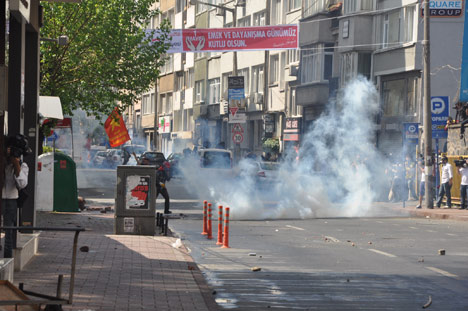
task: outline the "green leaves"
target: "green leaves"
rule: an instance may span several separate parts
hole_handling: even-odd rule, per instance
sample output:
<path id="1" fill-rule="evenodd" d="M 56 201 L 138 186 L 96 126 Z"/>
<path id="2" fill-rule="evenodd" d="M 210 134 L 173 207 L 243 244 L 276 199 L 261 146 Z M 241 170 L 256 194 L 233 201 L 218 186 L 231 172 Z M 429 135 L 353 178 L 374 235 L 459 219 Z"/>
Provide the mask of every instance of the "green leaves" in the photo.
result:
<path id="1" fill-rule="evenodd" d="M 56 38 L 61 35 L 68 35 L 70 44 L 62 46 L 49 42 L 41 42 L 41 95 L 57 96 L 61 98 L 64 113 L 69 114 L 79 106 L 89 114 L 98 116 L 110 114 L 118 101 L 123 104 L 122 110 L 131 104 L 144 92 L 153 86 L 159 74 L 159 68 L 162 64 L 162 55 L 167 51 L 168 45 L 167 39 L 170 26 L 167 22 L 161 24 L 161 40 L 150 45 L 144 42 L 145 35 L 144 30 L 148 20 L 160 12 L 152 8 L 155 0 L 82 0 L 81 3 L 63 3 L 41 2 L 44 8 L 44 25 L 41 29 L 41 37 Z"/>

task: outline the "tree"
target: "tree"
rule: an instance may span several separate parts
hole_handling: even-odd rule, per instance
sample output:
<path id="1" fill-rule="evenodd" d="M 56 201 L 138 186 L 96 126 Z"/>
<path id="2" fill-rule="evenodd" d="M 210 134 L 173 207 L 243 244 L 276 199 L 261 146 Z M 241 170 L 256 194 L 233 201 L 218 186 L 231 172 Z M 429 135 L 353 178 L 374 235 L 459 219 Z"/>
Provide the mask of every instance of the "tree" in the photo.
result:
<path id="1" fill-rule="evenodd" d="M 154 83 L 159 74 L 159 69 L 164 63 L 163 56 L 169 46 L 168 40 L 169 22 L 163 20 L 159 30 L 154 30 L 152 34 L 158 32 L 160 40 L 150 44 L 150 38 L 144 33 L 148 23 L 154 16 L 159 15 L 159 11 L 151 8 L 157 0 L 82 0 L 81 3 L 64 3 L 42 2 L 45 23 L 41 29 L 41 37 L 57 38 L 61 35 L 69 36 L 69 43 L 64 46 L 49 42 L 41 42 L 41 95 L 60 96 L 64 113 L 71 114 L 74 109 L 81 108 L 89 114 L 98 117 L 110 114 L 117 102 L 121 102 L 121 110 L 132 105 L 139 95 L 148 90 Z"/>

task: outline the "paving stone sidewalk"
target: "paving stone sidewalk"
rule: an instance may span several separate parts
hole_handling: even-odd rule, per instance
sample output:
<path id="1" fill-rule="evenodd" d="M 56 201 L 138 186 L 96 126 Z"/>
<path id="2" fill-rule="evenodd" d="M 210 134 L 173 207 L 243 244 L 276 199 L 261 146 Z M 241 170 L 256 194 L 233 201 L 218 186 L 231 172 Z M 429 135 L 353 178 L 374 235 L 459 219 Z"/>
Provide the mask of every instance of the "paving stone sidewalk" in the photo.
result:
<path id="1" fill-rule="evenodd" d="M 213 310 L 219 309 L 199 269 L 184 247 L 176 248 L 171 245 L 177 241 L 174 237 L 113 235 L 113 213 L 84 212 L 80 213 L 37 213 L 37 226 L 58 227 L 84 227 L 87 231 L 80 234 L 78 247 L 89 246 L 89 252 L 78 251 L 73 306 L 63 306 L 64 310 Z M 38 255 L 20 272 L 15 272 L 14 281 L 16 285 L 22 281 L 25 285 L 25 289 L 55 296 L 58 274 L 64 274 L 63 296 L 68 297 L 69 281 L 72 253 L 73 233 L 63 232 L 41 232 Z"/>

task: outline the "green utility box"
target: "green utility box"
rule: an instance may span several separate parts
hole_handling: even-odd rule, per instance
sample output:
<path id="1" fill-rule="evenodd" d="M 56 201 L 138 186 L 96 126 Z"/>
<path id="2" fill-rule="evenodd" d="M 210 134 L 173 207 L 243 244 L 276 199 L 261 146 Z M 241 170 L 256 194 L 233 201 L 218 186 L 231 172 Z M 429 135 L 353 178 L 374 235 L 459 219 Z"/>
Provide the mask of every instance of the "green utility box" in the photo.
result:
<path id="1" fill-rule="evenodd" d="M 77 176 L 76 175 L 76 165 L 72 158 L 65 154 L 61 153 L 54 153 L 54 192 L 53 211 L 60 212 L 79 212 L 78 201 Z"/>

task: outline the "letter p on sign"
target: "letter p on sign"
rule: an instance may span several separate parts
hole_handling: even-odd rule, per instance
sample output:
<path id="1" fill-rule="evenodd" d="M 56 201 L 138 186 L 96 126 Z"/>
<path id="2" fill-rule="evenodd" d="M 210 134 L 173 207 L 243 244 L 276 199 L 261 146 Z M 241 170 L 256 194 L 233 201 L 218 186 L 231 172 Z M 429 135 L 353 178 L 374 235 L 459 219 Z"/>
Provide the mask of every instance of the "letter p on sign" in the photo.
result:
<path id="1" fill-rule="evenodd" d="M 431 109 L 433 114 L 440 114 L 444 112 L 446 108 L 446 104 L 443 98 L 439 97 L 433 97 L 431 100 Z"/>

